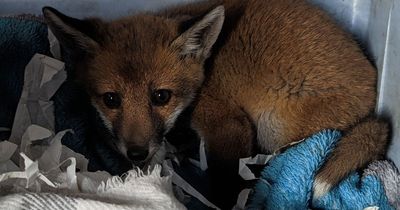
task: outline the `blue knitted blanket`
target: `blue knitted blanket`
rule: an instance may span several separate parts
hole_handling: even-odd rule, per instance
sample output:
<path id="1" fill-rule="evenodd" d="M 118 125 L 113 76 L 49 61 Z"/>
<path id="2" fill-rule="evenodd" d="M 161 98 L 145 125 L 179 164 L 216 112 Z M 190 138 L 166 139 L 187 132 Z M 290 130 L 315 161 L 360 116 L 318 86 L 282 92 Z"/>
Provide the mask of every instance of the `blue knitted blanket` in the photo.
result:
<path id="1" fill-rule="evenodd" d="M 329 193 L 317 199 L 313 199 L 312 192 L 314 177 L 342 135 L 337 131 L 326 130 L 312 136 L 304 141 L 290 148 L 270 161 L 261 174 L 260 179 L 256 185 L 252 197 L 250 198 L 249 209 L 353 209 L 363 209 L 369 207 L 378 207 L 382 210 L 390 209 L 394 209 L 392 205 L 398 205 L 400 181 L 397 169 L 387 162 L 378 161 L 368 170 L 361 176 L 354 172 L 336 187 L 332 189 Z M 377 175 L 376 165 L 386 165 L 384 171 L 378 172 L 382 175 Z"/>

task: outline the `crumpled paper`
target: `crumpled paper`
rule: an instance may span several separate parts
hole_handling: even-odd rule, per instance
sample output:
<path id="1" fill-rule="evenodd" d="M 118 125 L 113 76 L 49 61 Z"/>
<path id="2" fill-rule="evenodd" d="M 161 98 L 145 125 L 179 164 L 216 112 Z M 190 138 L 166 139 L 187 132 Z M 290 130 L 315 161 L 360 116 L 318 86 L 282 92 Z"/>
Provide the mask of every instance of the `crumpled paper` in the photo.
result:
<path id="1" fill-rule="evenodd" d="M 15 163 L 10 160 L 11 157 L 17 149 L 17 145 L 8 141 L 1 141 L 0 144 L 0 174 L 10 171 L 15 171 L 19 169 L 19 168 Z"/>
<path id="2" fill-rule="evenodd" d="M 23 153 L 21 153 L 21 156 L 24 161 L 24 171 L 19 171 L 15 172 L 15 171 L 4 173 L 0 175 L 0 182 L 4 180 L 10 179 L 13 178 L 18 178 L 23 179 L 23 180 L 25 184 L 25 188 L 30 188 L 34 183 L 36 186 L 36 191 L 40 191 L 40 184 L 36 181 L 40 180 L 44 182 L 48 185 L 55 188 L 56 187 L 53 182 L 52 182 L 40 172 L 38 167 L 38 163 L 37 161 L 33 161 L 29 158 Z"/>
<path id="3" fill-rule="evenodd" d="M 32 142 L 30 138 L 36 138 L 36 135 L 42 136 L 44 139 L 33 139 L 36 141 L 48 141 L 50 137 L 55 136 L 52 132 L 54 129 L 54 110 L 53 103 L 49 100 L 54 94 L 66 78 L 66 72 L 64 71 L 64 63 L 55 59 L 36 53 L 26 67 L 24 85 L 20 100 L 16 112 L 10 137 L 8 141 L 19 146 L 17 150 L 14 154 L 11 159 L 16 164 L 21 165 L 23 161 L 19 156 L 20 151 L 26 154 L 37 156 L 40 151 L 35 151 L 30 148 Z M 31 128 L 29 132 L 26 132 L 29 126 L 34 125 L 48 129 L 46 130 Z"/>
<path id="4" fill-rule="evenodd" d="M 49 27 L 48 29 L 48 38 L 50 47 L 50 51 L 55 59 L 61 60 L 61 50 L 60 45 L 57 39 L 53 33 L 50 29 Z"/>
<path id="5" fill-rule="evenodd" d="M 9 191 L 17 192 L 23 190 L 39 192 L 43 186 L 57 188 L 62 187 L 70 189 L 78 189 L 75 172 L 76 168 L 86 172 L 88 160 L 81 155 L 74 152 L 61 144 L 61 140 L 65 133 L 71 130 L 66 130 L 58 133 L 54 133 L 54 109 L 53 104 L 50 100 L 60 86 L 66 80 L 66 74 L 64 70 L 64 63 L 55 59 L 36 53 L 26 67 L 24 85 L 20 100 L 17 109 L 10 138 L 8 140 L 0 142 L 0 187 L 8 186 Z M 63 173 L 61 166 L 64 166 L 65 171 L 64 180 L 60 181 L 59 178 L 51 180 L 47 177 L 56 177 Z M 12 178 L 18 181 L 8 182 L 4 182 Z M 67 161 L 69 165 L 65 166 Z"/>
<path id="6" fill-rule="evenodd" d="M 266 165 L 266 164 L 273 156 L 274 155 L 269 155 L 259 154 L 254 157 L 242 158 L 239 161 L 239 175 L 245 180 L 252 180 L 257 179 L 257 178 L 247 165 Z"/>
<path id="7" fill-rule="evenodd" d="M 292 146 L 300 143 L 304 141 L 306 139 L 301 139 L 301 140 L 293 142 L 290 143 L 279 148 L 270 155 L 261 154 L 257 154 L 257 155 L 253 157 L 241 158 L 239 161 L 239 169 L 238 173 L 243 180 L 249 181 L 258 179 L 248 166 L 249 165 L 259 165 L 263 166 L 267 164 L 267 162 L 273 158 L 275 156 L 283 152 L 288 148 Z M 232 208 L 235 210 L 241 210 L 246 209 L 246 204 L 248 200 L 249 196 L 252 191 L 253 190 L 249 188 L 245 188 L 240 192 L 238 196 L 236 205 Z"/>
<path id="8" fill-rule="evenodd" d="M 199 160 L 197 160 L 190 158 L 189 161 L 194 165 L 199 168 L 203 171 L 207 170 L 208 168 L 207 157 L 206 155 L 205 142 L 203 138 L 201 138 L 199 148 Z"/>
<path id="9" fill-rule="evenodd" d="M 221 209 L 219 208 L 209 201 L 199 192 L 186 181 L 173 170 L 173 166 L 171 160 L 164 160 L 162 166 L 163 166 L 163 170 L 165 175 L 172 176 L 172 182 L 176 185 L 182 190 L 194 197 L 207 206 L 214 209 L 219 209 L 217 210 Z"/>
<path id="10" fill-rule="evenodd" d="M 266 165 L 267 163 L 274 155 L 271 155 L 259 154 L 254 157 L 250 157 L 244 158 L 239 159 L 239 168 L 238 173 L 242 179 L 248 181 L 258 179 L 248 166 L 249 165 Z M 245 188 L 240 192 L 238 196 L 236 205 L 232 208 L 235 210 L 240 210 L 245 209 L 247 201 L 249 196 L 252 191 L 250 188 Z"/>
<path id="11" fill-rule="evenodd" d="M 60 143 L 66 132 L 72 132 L 71 130 L 67 130 L 57 133 L 54 132 L 54 108 L 53 103 L 50 99 L 66 79 L 66 73 L 64 70 L 64 63 L 57 59 L 61 59 L 60 46 L 58 41 L 52 32 L 48 29 L 48 36 L 50 47 L 50 51 L 56 59 L 41 54 L 35 54 L 25 69 L 24 85 L 20 100 L 17 108 L 10 138 L 8 140 L 0 142 L 0 187 L 8 187 L 9 191 L 16 192 L 21 191 L 34 191 L 39 192 L 46 188 L 65 189 L 84 192 L 89 191 L 96 192 L 101 181 L 106 181 L 111 175 L 106 172 L 87 172 L 88 160 L 82 155 L 73 151 Z M 10 129 L 2 127 L 0 131 L 9 131 Z M 8 181 L 11 178 L 20 178 L 16 180 Z M 75 173 L 78 168 L 81 173 L 79 174 Z"/>

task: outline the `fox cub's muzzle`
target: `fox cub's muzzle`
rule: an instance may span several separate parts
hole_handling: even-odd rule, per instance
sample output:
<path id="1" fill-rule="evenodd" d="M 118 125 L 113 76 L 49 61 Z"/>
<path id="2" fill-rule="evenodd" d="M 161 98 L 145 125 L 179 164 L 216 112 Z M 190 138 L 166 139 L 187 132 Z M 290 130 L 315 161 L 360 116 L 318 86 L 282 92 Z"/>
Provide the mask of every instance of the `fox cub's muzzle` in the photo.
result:
<path id="1" fill-rule="evenodd" d="M 127 156 L 130 160 L 136 164 L 136 163 L 140 163 L 145 161 L 149 154 L 149 148 L 147 147 L 129 147 L 127 151 Z"/>

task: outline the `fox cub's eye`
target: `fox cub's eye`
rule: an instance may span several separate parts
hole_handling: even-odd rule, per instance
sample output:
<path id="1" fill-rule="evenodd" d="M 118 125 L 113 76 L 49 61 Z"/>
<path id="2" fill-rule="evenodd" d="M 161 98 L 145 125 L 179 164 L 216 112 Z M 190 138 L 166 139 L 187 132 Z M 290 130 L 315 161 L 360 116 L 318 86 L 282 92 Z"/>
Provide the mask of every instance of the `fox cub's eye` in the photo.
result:
<path id="1" fill-rule="evenodd" d="M 108 92 L 104 94 L 103 95 L 103 101 L 106 106 L 111 109 L 116 109 L 120 107 L 121 105 L 121 99 L 118 93 L 112 92 Z"/>
<path id="2" fill-rule="evenodd" d="M 162 106 L 167 104 L 171 98 L 171 91 L 169 90 L 164 89 L 160 89 L 153 92 L 151 100 L 152 100 L 153 105 L 158 106 Z"/>

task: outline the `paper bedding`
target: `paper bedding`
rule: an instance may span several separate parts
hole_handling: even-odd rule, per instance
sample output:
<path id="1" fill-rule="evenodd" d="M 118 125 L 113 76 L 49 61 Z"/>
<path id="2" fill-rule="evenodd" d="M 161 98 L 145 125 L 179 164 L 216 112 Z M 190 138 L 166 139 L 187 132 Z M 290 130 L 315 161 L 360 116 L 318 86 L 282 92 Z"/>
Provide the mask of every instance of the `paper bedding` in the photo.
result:
<path id="1" fill-rule="evenodd" d="M 9 139 L 0 142 L 0 209 L 162 209 L 183 209 L 194 207 L 182 204 L 188 194 L 200 201 L 203 208 L 218 208 L 207 200 L 206 198 L 174 171 L 173 162 L 178 162 L 174 158 L 164 159 L 174 156 L 174 148 L 165 141 L 153 161 L 154 167 L 148 171 L 130 170 L 121 177 L 112 175 L 106 171 L 88 172 L 89 168 L 102 164 L 90 163 L 86 157 L 64 145 L 66 137 L 82 135 L 79 130 L 80 122 L 72 130 L 58 125 L 60 119 L 52 113 L 58 113 L 56 91 L 61 89 L 66 76 L 64 63 L 54 58 L 60 58 L 60 48 L 55 38 L 49 32 L 49 37 L 44 37 L 53 58 L 42 54 L 51 54 L 45 50 L 31 49 L 31 59 L 24 69 L 24 84 L 16 104 L 17 109 L 11 126 L 0 125 L 0 134 L 9 133 Z M 392 163 L 385 161 L 375 162 L 366 170 L 364 176 L 352 175 L 327 195 L 317 200 L 313 200 L 311 189 L 313 178 L 316 172 L 334 146 L 340 135 L 337 131 L 323 131 L 275 157 L 268 155 L 259 155 L 253 158 L 242 159 L 239 164 L 240 168 L 239 174 L 246 180 L 259 180 L 254 189 L 245 189 L 239 194 L 236 209 L 307 209 L 312 207 L 326 209 L 378 208 L 383 209 L 400 208 L 400 174 Z M 204 141 L 200 143 L 200 161 L 191 161 L 204 171 L 207 167 L 205 158 Z M 260 177 L 255 176 L 246 164 L 267 164 Z M 18 18 L 18 24 L 40 23 L 40 19 L 24 18 Z M 0 18 L 0 28 L 7 22 L 10 18 Z M 110 173 L 118 175 L 118 170 L 111 168 Z M 30 36 L 30 39 L 40 39 L 44 42 L 43 37 Z M 0 74 L 6 73 L 0 66 Z M 315 154 L 315 148 L 319 148 L 319 153 Z M 7 54 L 0 49 L 0 55 Z M 27 33 L 38 33 L 38 31 L 30 31 Z M 71 148 L 80 147 L 73 144 Z M 111 165 L 119 160 L 115 160 Z"/>

